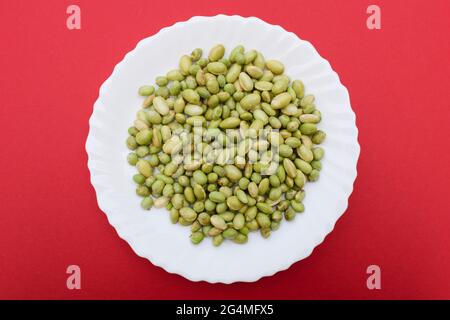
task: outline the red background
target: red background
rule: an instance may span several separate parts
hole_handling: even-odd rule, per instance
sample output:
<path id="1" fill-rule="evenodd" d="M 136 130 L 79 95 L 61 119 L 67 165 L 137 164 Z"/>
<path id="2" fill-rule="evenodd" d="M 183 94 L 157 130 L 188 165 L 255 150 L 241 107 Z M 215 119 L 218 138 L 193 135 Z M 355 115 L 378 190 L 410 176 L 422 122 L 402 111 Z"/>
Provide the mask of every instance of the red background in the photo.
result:
<path id="1" fill-rule="evenodd" d="M 306 299 L 315 298 L 426 298 L 450 298 L 450 267 L 449 142 L 450 107 L 448 102 L 450 41 L 450 1 L 360 1 L 239 1 L 235 0 L 175 1 L 4 1 L 0 3 L 1 58 L 0 63 L 0 127 L 1 133 L 0 182 L 0 298 L 80 299 L 107 298 L 153 299 L 268 298 Z M 361 155 L 358 165 L 358 176 L 348 209 L 334 230 L 309 258 L 295 264 L 288 270 L 257 282 L 228 285 L 189 282 L 180 276 L 169 274 L 134 254 L 126 242 L 119 238 L 97 205 L 94 191 L 90 183 L 84 146 L 88 131 L 88 121 L 101 84 L 110 75 L 115 64 L 143 38 L 154 34 L 161 28 L 196 15 L 214 15 L 219 13 L 257 16 L 270 23 L 277 24 L 311 42 L 331 64 L 349 90 L 360 133 Z M 382 9 L 382 30 L 371 31 L 366 28 L 366 8 L 374 2 Z M 81 7 L 82 30 L 69 31 L 66 27 L 66 7 L 74 3 Z M 366 267 L 372 264 L 380 265 L 382 272 L 382 290 L 368 290 L 366 286 Z M 82 273 L 82 290 L 66 289 L 66 267 L 71 264 L 80 265 Z"/>

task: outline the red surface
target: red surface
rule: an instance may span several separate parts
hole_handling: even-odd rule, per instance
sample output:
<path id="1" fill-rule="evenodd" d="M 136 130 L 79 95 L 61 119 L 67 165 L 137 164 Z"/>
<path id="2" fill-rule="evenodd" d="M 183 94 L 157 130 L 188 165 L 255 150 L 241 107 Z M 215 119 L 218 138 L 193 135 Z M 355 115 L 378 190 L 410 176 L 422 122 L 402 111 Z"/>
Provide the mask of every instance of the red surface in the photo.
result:
<path id="1" fill-rule="evenodd" d="M 100 298 L 182 298 L 186 299 L 235 298 L 278 298 L 299 299 L 322 298 L 450 298 L 450 273 L 449 136 L 450 112 L 449 105 L 450 1 L 299 1 L 172 1 L 170 6 L 164 1 L 22 1 L 0 1 L 1 56 L 0 61 L 0 127 L 1 133 L 0 182 L 0 298 L 85 299 Z M 123 56 L 141 39 L 155 33 L 161 28 L 196 15 L 214 15 L 218 13 L 255 15 L 271 23 L 280 25 L 312 43 L 331 64 L 349 90 L 353 108 L 356 112 L 362 150 L 358 166 L 358 176 L 348 209 L 334 230 L 309 258 L 274 276 L 250 284 L 216 285 L 190 282 L 179 276 L 170 274 L 135 255 L 126 242 L 120 239 L 97 206 L 94 190 L 90 184 L 84 147 L 88 131 L 88 121 L 100 86 Z M 70 32 L 66 27 L 66 7 L 75 3 L 81 7 L 83 29 Z M 366 7 L 374 2 L 382 9 L 382 30 L 369 31 L 366 26 Z M 382 290 L 368 290 L 366 286 L 366 267 L 371 264 L 380 265 L 382 272 Z M 82 271 L 82 290 L 66 289 L 66 266 L 78 264 Z"/>

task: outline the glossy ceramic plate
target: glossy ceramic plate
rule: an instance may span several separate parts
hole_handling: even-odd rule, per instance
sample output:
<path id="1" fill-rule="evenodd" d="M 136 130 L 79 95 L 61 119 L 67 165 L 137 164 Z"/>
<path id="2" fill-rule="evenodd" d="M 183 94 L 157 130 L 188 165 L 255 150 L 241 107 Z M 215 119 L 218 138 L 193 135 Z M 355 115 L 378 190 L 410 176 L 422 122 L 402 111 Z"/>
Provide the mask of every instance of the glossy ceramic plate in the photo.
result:
<path id="1" fill-rule="evenodd" d="M 278 26 L 269 24 L 257 18 L 219 15 L 212 17 L 196 17 L 163 29 L 155 35 L 142 40 L 114 69 L 112 74 L 101 87 L 90 121 L 90 130 L 86 145 L 91 181 L 95 189 L 99 206 L 117 232 L 139 256 L 144 257 L 169 272 L 178 274 L 190 280 L 229 283 L 240 281 L 250 282 L 286 269 L 296 262 L 310 255 L 313 249 L 322 242 L 327 234 L 331 232 L 338 218 L 345 212 L 357 173 L 356 168 L 360 150 L 357 140 L 358 131 L 347 91 L 327 61 L 321 57 L 311 44 Z M 291 222 L 283 222 L 278 231 L 272 233 L 269 239 L 265 239 L 257 232 L 250 233 L 248 244 L 240 245 L 227 241 L 217 248 L 207 239 L 196 247 L 189 240 L 190 228 L 171 224 L 166 209 L 141 210 L 132 179 L 135 169 L 127 163 L 126 158 L 129 151 L 126 146 L 127 131 L 142 103 L 142 98 L 137 95 L 137 88 L 143 84 L 153 83 L 156 76 L 164 74 L 169 70 L 177 67 L 179 57 L 197 47 L 207 50 L 217 43 L 223 43 L 228 50 L 241 43 L 247 49 L 258 49 L 266 58 L 281 60 L 286 68 L 285 73 L 293 79 L 299 78 L 305 83 L 306 92 L 316 95 L 316 104 L 324 117 L 319 127 L 327 133 L 327 139 L 322 145 L 326 152 L 319 182 L 306 184 L 305 212 Z"/>

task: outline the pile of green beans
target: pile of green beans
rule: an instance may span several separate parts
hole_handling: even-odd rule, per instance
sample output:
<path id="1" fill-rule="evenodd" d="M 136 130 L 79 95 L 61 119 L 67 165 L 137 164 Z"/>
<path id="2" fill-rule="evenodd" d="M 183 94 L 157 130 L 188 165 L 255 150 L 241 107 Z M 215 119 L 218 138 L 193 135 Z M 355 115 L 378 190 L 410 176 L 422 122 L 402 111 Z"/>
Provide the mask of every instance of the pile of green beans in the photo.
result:
<path id="1" fill-rule="evenodd" d="M 226 239 L 242 244 L 247 242 L 249 232 L 259 230 L 264 239 L 269 237 L 271 232 L 278 229 L 283 219 L 290 221 L 299 213 L 304 212 L 305 183 L 318 180 L 325 150 L 317 145 L 324 141 L 326 134 L 317 127 L 321 119 L 321 112 L 316 108 L 314 96 L 306 93 L 303 81 L 292 80 L 284 74 L 285 67 L 280 61 L 266 60 L 262 54 L 255 50 L 246 51 L 242 45 L 235 47 L 225 58 L 225 46 L 218 44 L 211 49 L 207 57 L 203 57 L 202 49 L 198 48 L 180 58 L 178 68 L 156 78 L 156 86 L 146 85 L 139 88 L 138 93 L 144 97 L 142 109 L 137 112 L 136 120 L 128 130 L 127 146 L 132 152 L 128 154 L 128 163 L 136 167 L 137 172 L 133 177 L 136 186 L 136 194 L 142 198 L 141 205 L 144 210 L 154 207 L 168 208 L 171 222 L 191 227 L 191 242 L 198 245 L 205 237 L 211 237 L 213 245 L 218 246 Z"/>

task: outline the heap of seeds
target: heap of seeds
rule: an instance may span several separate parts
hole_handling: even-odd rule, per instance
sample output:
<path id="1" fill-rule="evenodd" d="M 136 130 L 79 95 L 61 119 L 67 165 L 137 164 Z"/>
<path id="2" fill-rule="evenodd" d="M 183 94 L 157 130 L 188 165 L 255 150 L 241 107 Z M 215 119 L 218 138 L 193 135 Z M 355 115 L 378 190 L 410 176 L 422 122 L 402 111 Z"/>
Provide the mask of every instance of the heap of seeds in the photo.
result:
<path id="1" fill-rule="evenodd" d="M 246 243 L 250 231 L 260 230 L 262 236 L 266 238 L 270 236 L 271 231 L 278 229 L 284 217 L 288 222 L 304 211 L 304 183 L 316 181 L 319 177 L 324 150 L 316 145 L 322 143 L 326 135 L 316 127 L 321 120 L 321 114 L 314 104 L 314 95 L 305 95 L 304 84 L 299 80 L 292 81 L 284 72 L 284 64 L 275 60 L 266 60 L 261 53 L 255 50 L 245 51 L 243 46 L 236 46 L 225 59 L 225 46 L 216 44 L 210 51 L 207 58 L 202 58 L 202 49 L 198 48 L 180 58 L 179 67 L 155 79 L 156 86 L 146 85 L 139 88 L 139 94 L 145 97 L 142 109 L 138 111 L 134 125 L 128 129 L 127 147 L 133 151 L 128 156 L 128 163 L 136 167 L 138 173 L 132 177 L 137 186 L 136 193 L 142 197 L 141 206 L 145 209 L 167 207 L 172 222 L 191 227 L 191 242 L 198 244 L 207 236 L 211 237 L 214 245 L 218 247 L 226 238 L 238 243 Z"/>

